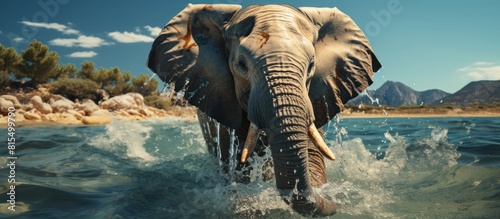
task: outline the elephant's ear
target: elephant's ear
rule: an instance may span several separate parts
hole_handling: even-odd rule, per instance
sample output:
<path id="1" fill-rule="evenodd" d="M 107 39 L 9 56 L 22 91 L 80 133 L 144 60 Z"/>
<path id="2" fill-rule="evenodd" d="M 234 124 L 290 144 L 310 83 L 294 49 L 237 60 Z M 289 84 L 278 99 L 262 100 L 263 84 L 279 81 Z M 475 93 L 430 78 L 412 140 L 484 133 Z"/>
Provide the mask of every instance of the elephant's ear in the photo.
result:
<path id="1" fill-rule="evenodd" d="M 176 92 L 183 90 L 189 103 L 196 106 L 202 111 L 226 126 L 235 128 L 239 127 L 242 117 L 242 109 L 239 104 L 235 92 L 233 78 L 228 65 L 228 60 L 225 49 L 225 41 L 222 34 L 223 27 L 242 6 L 236 5 L 193 5 L 189 4 L 186 8 L 168 22 L 154 42 L 146 65 L 166 83 L 174 83 Z"/>
<path id="2" fill-rule="evenodd" d="M 316 58 L 316 71 L 311 81 L 309 95 L 314 108 L 316 126 L 321 127 L 336 115 L 343 107 L 346 102 L 355 97 L 373 83 L 372 78 L 375 72 L 381 68 L 381 65 L 373 52 L 369 43 L 362 31 L 351 18 L 336 8 L 299 8 L 313 23 L 317 30 L 317 41 L 315 42 Z"/>

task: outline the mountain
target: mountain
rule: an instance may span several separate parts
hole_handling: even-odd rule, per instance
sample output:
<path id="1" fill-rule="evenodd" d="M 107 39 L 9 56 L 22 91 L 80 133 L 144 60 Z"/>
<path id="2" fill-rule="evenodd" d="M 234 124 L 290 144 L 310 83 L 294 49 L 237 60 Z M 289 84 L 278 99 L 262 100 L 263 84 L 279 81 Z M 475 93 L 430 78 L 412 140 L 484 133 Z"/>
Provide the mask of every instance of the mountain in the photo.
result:
<path id="1" fill-rule="evenodd" d="M 404 84 L 400 82 L 386 81 L 379 89 L 375 90 L 367 90 L 365 95 L 361 95 L 355 98 L 348 102 L 348 104 L 353 104 L 357 105 L 361 104 L 378 106 L 379 105 L 385 105 L 394 107 L 398 107 L 404 105 L 408 106 L 424 104 L 428 105 L 433 103 L 438 102 L 450 94 L 441 90 L 436 89 L 428 90 L 422 92 L 416 91 Z M 378 99 L 378 104 L 374 101 Z"/>
<path id="2" fill-rule="evenodd" d="M 436 104 L 443 104 L 455 106 L 467 106 L 473 103 L 478 103 L 481 105 L 486 105 L 494 103 L 500 102 L 500 80 L 492 81 L 485 80 L 479 81 L 471 82 L 455 93 L 443 98 L 442 100 L 435 103 Z"/>

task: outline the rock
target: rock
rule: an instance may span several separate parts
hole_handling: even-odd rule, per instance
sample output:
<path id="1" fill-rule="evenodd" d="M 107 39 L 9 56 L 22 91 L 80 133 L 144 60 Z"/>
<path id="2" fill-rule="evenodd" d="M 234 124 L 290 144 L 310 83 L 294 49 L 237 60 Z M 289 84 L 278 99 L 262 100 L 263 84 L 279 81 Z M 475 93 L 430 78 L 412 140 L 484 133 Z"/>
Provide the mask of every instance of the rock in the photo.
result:
<path id="1" fill-rule="evenodd" d="M 73 109 L 73 107 L 75 104 L 71 101 L 67 99 L 63 98 L 64 99 L 61 99 L 53 101 L 53 99 L 51 99 L 51 103 L 50 105 L 52 108 L 54 113 L 55 112 L 64 112 L 68 110 Z"/>
<path id="2" fill-rule="evenodd" d="M 32 111 L 27 111 L 29 112 L 25 112 L 24 115 L 25 119 L 30 120 L 41 120 L 41 116 L 38 114 Z"/>
<path id="3" fill-rule="evenodd" d="M 40 115 L 42 120 L 47 121 L 51 121 L 53 122 L 58 120 L 58 116 L 54 113 L 47 113 L 49 114 L 44 114 Z"/>
<path id="4" fill-rule="evenodd" d="M 105 101 L 109 99 L 109 95 L 104 89 L 100 89 L 96 91 L 98 92 L 97 93 L 101 95 L 103 101 Z"/>
<path id="5" fill-rule="evenodd" d="M 129 109 L 125 111 L 130 115 L 135 116 L 141 116 L 142 114 L 138 112 L 140 111 L 133 109 Z"/>
<path id="6" fill-rule="evenodd" d="M 81 120 L 83 119 L 83 115 L 79 112 L 75 110 L 69 109 L 71 110 L 67 110 L 66 112 L 74 116 L 76 119 Z"/>
<path id="7" fill-rule="evenodd" d="M 13 106 L 14 108 L 14 103 L 1 97 L 0 98 L 0 111 L 3 115 L 7 115 L 9 112 L 9 108 L 10 110 Z"/>
<path id="8" fill-rule="evenodd" d="M 69 100 L 63 96 L 57 94 L 53 94 L 51 97 L 51 99 L 53 99 L 55 101 L 62 100 L 66 100 L 71 101 Z"/>
<path id="9" fill-rule="evenodd" d="M 29 103 L 24 105 L 23 104 L 23 108 L 25 111 L 29 111 L 33 109 L 34 109 L 33 104 Z"/>
<path id="10" fill-rule="evenodd" d="M 140 109 L 140 113 L 148 117 L 152 117 L 156 115 L 155 114 L 153 110 L 152 112 L 149 108 L 142 108 L 144 109 Z"/>
<path id="11" fill-rule="evenodd" d="M 30 102 L 36 110 L 44 114 L 52 113 L 52 107 L 48 104 L 43 102 L 40 96 L 33 96 L 30 100 Z"/>
<path id="12" fill-rule="evenodd" d="M 86 116 L 82 118 L 82 123 L 88 125 L 96 125 L 107 124 L 112 122 L 112 118 L 109 116 Z"/>
<path id="13" fill-rule="evenodd" d="M 106 109 L 114 110 L 123 109 L 137 109 L 141 108 L 145 106 L 143 96 L 137 93 L 130 93 L 122 95 L 113 97 L 108 100 L 104 101 L 100 104 L 101 108 Z"/>
<path id="14" fill-rule="evenodd" d="M 15 108 L 17 109 L 21 109 L 23 107 L 22 104 L 21 105 L 19 101 L 15 96 L 11 95 L 1 95 L 0 98 L 2 98 L 9 101 L 13 103 Z"/>
<path id="15" fill-rule="evenodd" d="M 79 124 L 83 123 L 79 120 L 73 115 L 69 113 L 65 112 L 60 114 L 59 115 L 59 119 L 55 121 L 55 122 L 63 124 Z"/>
<path id="16" fill-rule="evenodd" d="M 90 116 L 109 116 L 109 118 L 112 114 L 109 111 L 101 109 L 99 109 L 97 110 L 93 112 L 92 112 Z"/>
<path id="17" fill-rule="evenodd" d="M 76 108 L 79 110 L 83 110 L 85 113 L 85 115 L 90 115 L 95 111 L 99 110 L 100 108 L 97 104 L 93 103 L 95 102 L 89 99 L 84 99 Z"/>
<path id="18" fill-rule="evenodd" d="M 24 116 L 24 112 L 23 114 L 18 114 L 16 111 L 16 115 L 15 117 L 16 121 L 15 121 L 16 123 L 21 122 L 27 121 L 26 120 Z"/>

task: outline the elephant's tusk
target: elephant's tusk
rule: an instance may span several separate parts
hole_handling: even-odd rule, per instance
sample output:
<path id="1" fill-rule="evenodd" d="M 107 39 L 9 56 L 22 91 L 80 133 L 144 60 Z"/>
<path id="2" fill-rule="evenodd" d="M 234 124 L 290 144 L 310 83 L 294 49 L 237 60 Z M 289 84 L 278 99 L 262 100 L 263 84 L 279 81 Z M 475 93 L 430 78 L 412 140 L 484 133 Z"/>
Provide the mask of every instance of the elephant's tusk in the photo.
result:
<path id="1" fill-rule="evenodd" d="M 335 157 L 332 151 L 329 149 L 320 133 L 319 132 L 314 124 L 314 123 L 310 125 L 309 130 L 309 134 L 311 137 L 314 144 L 321 152 L 324 156 L 331 160 L 335 160 Z"/>
<path id="2" fill-rule="evenodd" d="M 250 155 L 253 151 L 256 145 L 260 132 L 260 130 L 257 125 L 252 122 L 249 127 L 249 128 L 246 140 L 245 145 L 243 149 L 241 157 L 241 161 L 242 163 L 246 163 L 247 160 Z"/>

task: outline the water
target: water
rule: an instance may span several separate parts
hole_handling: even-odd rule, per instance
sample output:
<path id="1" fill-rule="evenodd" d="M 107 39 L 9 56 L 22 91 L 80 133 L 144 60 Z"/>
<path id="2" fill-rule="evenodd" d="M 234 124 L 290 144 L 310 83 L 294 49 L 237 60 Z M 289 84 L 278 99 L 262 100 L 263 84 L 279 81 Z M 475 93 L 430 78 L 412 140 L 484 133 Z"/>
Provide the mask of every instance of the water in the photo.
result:
<path id="1" fill-rule="evenodd" d="M 263 181 L 258 171 L 253 172 L 249 185 L 232 182 L 229 175 L 220 171 L 218 160 L 209 156 L 197 122 L 185 122 L 172 118 L 166 118 L 137 122 L 117 122 L 104 126 L 25 127 L 16 129 L 16 211 L 14 215 L 6 208 L 10 205 L 5 201 L 0 202 L 0 218 L 33 218 L 302 218 L 282 201 L 272 181 Z M 342 205 L 334 218 L 500 218 L 500 118 L 379 118 L 375 119 L 339 119 L 325 127 L 327 134 L 327 142 L 338 159 L 334 162 L 326 160 L 329 183 L 317 191 Z M 0 172 L 2 200 L 7 200 L 8 172 L 6 143 L 0 149 Z M 255 165 L 264 165 L 266 158 L 258 158 Z M 7 129 L 1 129 L 0 136 L 7 136 Z"/>

